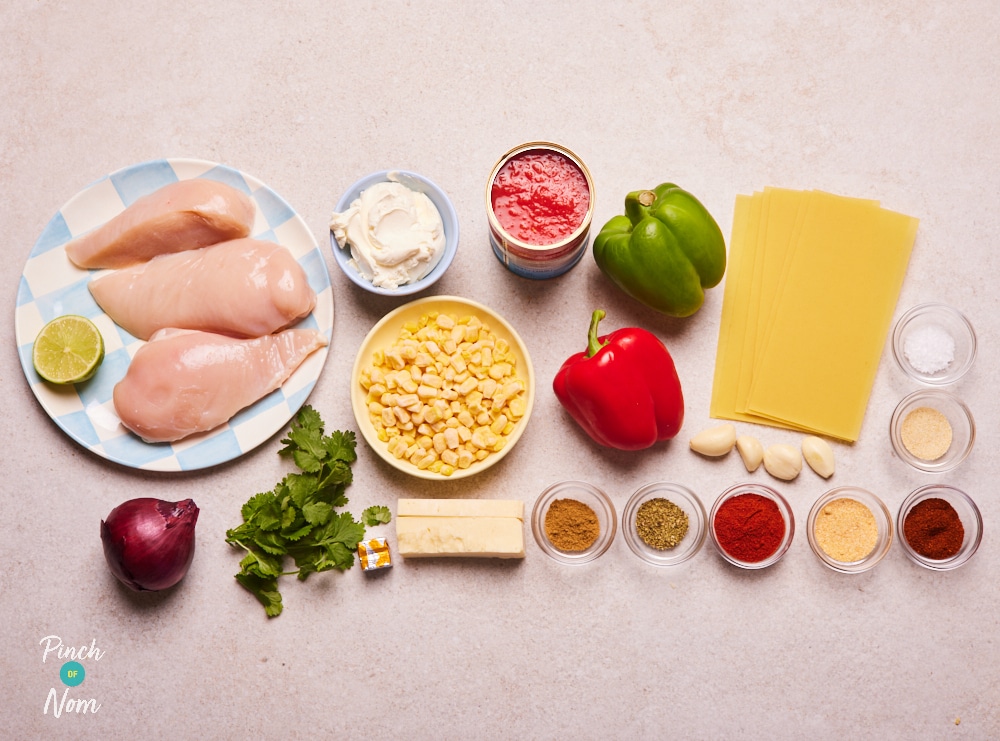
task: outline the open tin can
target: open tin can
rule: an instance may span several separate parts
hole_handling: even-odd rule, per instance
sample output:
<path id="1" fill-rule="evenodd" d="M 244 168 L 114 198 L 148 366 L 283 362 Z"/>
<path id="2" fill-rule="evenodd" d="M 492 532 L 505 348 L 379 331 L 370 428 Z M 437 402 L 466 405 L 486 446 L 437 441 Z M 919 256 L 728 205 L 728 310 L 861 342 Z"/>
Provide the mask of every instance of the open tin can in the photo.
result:
<path id="1" fill-rule="evenodd" d="M 590 172 L 577 155 L 562 146 L 547 142 L 529 142 L 513 148 L 502 156 L 493 168 L 486 186 L 486 205 L 492 249 L 498 260 L 512 272 L 522 277 L 533 279 L 554 278 L 568 271 L 579 261 L 587 249 L 594 207 L 594 187 Z M 514 234 L 509 227 L 505 227 L 498 193 L 510 167 L 525 163 L 526 157 L 544 160 L 560 172 L 553 177 L 567 176 L 570 182 L 575 181 L 579 186 L 560 196 L 560 187 L 550 187 L 542 179 L 544 172 L 537 170 L 531 173 L 531 186 L 534 190 L 520 194 L 519 199 L 530 206 L 534 194 L 556 199 L 555 207 L 572 210 L 571 222 L 563 222 L 565 236 L 559 233 L 557 238 L 528 239 L 524 234 Z M 585 209 L 581 196 L 584 192 L 586 197 Z M 559 202 L 563 198 L 570 199 L 564 204 Z M 563 187 L 566 183 L 553 183 Z"/>

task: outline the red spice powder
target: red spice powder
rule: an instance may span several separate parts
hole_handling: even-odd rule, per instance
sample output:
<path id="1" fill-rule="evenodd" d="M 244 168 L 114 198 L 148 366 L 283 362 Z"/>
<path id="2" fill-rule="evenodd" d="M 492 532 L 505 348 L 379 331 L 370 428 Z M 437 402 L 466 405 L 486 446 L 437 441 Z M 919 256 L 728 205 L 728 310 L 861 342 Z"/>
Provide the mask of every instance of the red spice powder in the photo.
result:
<path id="1" fill-rule="evenodd" d="M 913 550 L 926 558 L 940 560 L 951 558 L 960 551 L 964 540 L 964 526 L 958 513 L 950 503 L 940 498 L 930 498 L 921 501 L 912 507 L 905 517 L 903 525 L 904 536 Z"/>
<path id="2" fill-rule="evenodd" d="M 776 552 L 785 535 L 786 523 L 776 503 L 768 497 L 748 492 L 731 497 L 720 506 L 716 514 L 713 525 L 717 541 L 721 548 L 734 559 L 750 563 L 756 563 L 767 559 Z"/>

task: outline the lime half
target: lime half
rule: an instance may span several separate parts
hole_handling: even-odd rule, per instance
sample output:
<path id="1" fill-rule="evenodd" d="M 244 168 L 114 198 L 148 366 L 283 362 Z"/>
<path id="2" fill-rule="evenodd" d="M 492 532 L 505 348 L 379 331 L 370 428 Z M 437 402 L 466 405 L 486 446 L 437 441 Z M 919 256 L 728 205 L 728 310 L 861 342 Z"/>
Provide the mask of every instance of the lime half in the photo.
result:
<path id="1" fill-rule="evenodd" d="M 36 371 L 44 380 L 57 384 L 70 384 L 84 381 L 92 377 L 104 359 L 104 342 L 99 330 L 89 319 L 77 315 L 65 315 L 52 320 L 42 328 L 35 340 L 32 353 L 33 364 Z"/>

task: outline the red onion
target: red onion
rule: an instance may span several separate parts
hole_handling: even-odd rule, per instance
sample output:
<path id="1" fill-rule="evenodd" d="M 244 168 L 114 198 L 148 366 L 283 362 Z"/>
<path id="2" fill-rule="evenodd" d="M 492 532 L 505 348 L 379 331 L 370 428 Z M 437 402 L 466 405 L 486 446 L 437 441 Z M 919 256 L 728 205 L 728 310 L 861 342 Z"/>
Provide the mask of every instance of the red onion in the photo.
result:
<path id="1" fill-rule="evenodd" d="M 159 591 L 173 586 L 184 577 L 193 559 L 195 547 L 194 530 L 200 510 L 191 499 L 175 503 L 151 498 L 137 498 L 126 502 L 113 509 L 106 519 L 101 521 L 101 534 L 106 560 L 113 574 L 126 586 L 136 591 Z"/>

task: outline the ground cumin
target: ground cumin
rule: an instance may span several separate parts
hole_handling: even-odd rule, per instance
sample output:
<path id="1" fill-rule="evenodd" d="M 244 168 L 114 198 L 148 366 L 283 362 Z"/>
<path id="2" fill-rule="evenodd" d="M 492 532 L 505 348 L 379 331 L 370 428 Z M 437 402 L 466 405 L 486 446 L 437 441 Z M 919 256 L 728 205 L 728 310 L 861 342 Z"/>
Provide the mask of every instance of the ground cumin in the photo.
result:
<path id="1" fill-rule="evenodd" d="M 554 547 L 563 551 L 584 551 L 596 541 L 600 533 L 600 526 L 597 515 L 591 507 L 584 503 L 573 499 L 556 499 L 550 505 L 545 516 L 544 526 L 547 537 Z"/>

